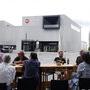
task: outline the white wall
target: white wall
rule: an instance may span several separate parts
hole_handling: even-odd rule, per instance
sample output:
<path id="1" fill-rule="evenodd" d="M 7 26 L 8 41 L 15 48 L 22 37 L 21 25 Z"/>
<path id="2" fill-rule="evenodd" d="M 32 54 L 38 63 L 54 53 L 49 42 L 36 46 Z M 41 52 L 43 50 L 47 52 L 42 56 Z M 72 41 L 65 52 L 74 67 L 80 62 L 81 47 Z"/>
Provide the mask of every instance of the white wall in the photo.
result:
<path id="1" fill-rule="evenodd" d="M 24 17 L 22 18 L 23 24 L 23 29 L 25 32 L 26 34 L 27 32 L 27 38 L 31 40 L 35 40 L 44 41 L 59 41 L 59 33 L 58 35 L 59 31 L 60 30 L 47 30 L 43 29 L 43 20 L 42 16 L 31 16 L 33 17 Z M 27 18 L 31 21 L 27 24 L 24 22 L 26 18 Z"/>
<path id="2" fill-rule="evenodd" d="M 60 36 L 61 40 L 60 38 L 61 42 L 62 48 L 64 51 L 79 51 L 81 48 L 81 27 L 69 18 L 67 16 L 63 15 L 61 15 L 61 22 L 60 26 L 61 24 L 60 32 Z M 71 29 L 71 25 L 72 25 L 79 29 L 80 31 L 79 32 L 77 31 L 72 28 Z"/>
<path id="3" fill-rule="evenodd" d="M 81 49 L 83 50 L 87 50 L 88 49 L 87 44 L 87 42 L 83 41 L 81 43 Z"/>
<path id="4" fill-rule="evenodd" d="M 0 44 L 5 45 L 16 45 L 17 46 L 17 50 L 21 50 L 21 41 L 23 38 L 23 33 L 22 26 L 14 26 L 6 22 L 2 22 L 1 20 L 0 25 Z"/>
<path id="5" fill-rule="evenodd" d="M 7 24 L 9 23 L 3 22 L 1 20 L 0 25 L 0 44 L 15 44 L 16 42 L 15 43 L 16 39 L 15 41 L 16 36 L 14 32 L 15 31 L 15 27 L 11 25 Z"/>

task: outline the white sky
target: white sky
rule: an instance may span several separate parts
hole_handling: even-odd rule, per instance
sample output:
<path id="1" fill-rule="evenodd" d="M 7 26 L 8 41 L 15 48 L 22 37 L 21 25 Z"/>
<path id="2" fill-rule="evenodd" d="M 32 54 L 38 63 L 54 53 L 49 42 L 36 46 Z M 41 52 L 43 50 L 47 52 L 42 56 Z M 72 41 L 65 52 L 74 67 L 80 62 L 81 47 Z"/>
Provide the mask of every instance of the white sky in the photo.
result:
<path id="1" fill-rule="evenodd" d="M 60 14 L 64 14 L 71 18 L 71 19 L 75 21 L 82 26 L 82 40 L 88 42 L 88 34 L 90 26 L 90 0 L 0 0 L 0 20 L 4 20 L 14 25 L 21 25 L 22 23 L 22 16 L 29 16 L 44 15 L 51 15 Z"/>

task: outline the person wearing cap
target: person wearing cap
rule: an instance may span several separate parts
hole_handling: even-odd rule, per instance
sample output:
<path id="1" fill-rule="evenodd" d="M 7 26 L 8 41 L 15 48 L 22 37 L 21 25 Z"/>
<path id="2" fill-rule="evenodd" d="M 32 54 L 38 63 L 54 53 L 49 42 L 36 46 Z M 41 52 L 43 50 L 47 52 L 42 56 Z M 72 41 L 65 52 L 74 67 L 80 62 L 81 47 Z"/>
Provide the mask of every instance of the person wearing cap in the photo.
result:
<path id="1" fill-rule="evenodd" d="M 28 60 L 28 59 L 25 55 L 23 51 L 20 51 L 18 54 L 17 58 L 16 56 L 13 62 L 14 65 L 19 64 L 24 64 L 22 63 L 26 60 Z M 21 77 L 23 73 L 24 72 L 16 72 L 15 81 L 17 80 L 17 77 Z"/>
<path id="2" fill-rule="evenodd" d="M 16 64 L 22 64 L 23 61 L 28 60 L 28 59 L 25 55 L 23 51 L 21 51 L 19 52 L 17 57 L 15 57 L 14 62 Z"/>

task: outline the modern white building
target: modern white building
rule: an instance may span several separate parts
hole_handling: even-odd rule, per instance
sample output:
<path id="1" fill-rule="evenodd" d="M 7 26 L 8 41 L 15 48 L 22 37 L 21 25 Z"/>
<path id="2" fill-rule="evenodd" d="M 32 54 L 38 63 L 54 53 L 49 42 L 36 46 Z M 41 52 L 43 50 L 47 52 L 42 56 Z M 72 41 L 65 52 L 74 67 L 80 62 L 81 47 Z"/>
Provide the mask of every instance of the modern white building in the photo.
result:
<path id="1" fill-rule="evenodd" d="M 81 48 L 81 29 L 80 25 L 79 25 L 66 16 L 64 15 L 53 15 L 49 16 L 28 16 L 22 17 L 22 26 L 14 26 L 4 21 L 0 21 L 0 45 L 8 45 L 15 46 L 13 47 L 17 49 L 16 50 L 33 51 L 37 50 L 43 52 L 55 52 L 59 50 L 70 51 L 79 51 Z"/>
<path id="2" fill-rule="evenodd" d="M 83 41 L 81 41 L 81 42 L 81 49 L 83 50 L 87 50 L 88 49 L 87 45 L 88 47 L 87 42 Z"/>

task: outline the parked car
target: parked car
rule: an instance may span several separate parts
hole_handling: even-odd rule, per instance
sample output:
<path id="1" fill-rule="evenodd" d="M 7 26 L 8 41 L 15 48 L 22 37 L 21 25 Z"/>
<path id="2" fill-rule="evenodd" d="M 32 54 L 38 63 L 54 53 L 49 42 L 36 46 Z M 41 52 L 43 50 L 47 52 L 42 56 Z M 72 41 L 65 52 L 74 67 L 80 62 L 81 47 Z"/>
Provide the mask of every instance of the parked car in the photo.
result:
<path id="1" fill-rule="evenodd" d="M 13 51 L 13 49 L 9 47 L 3 47 L 1 50 L 1 52 L 6 53 L 12 53 Z"/>

